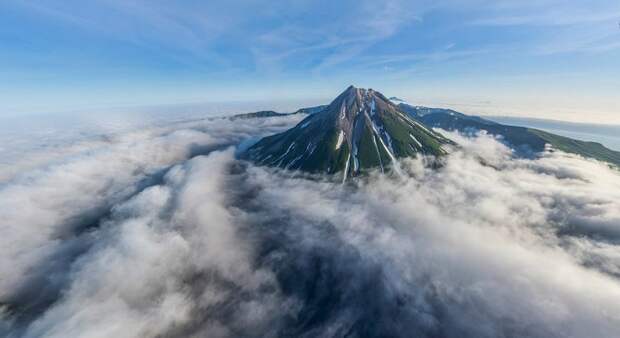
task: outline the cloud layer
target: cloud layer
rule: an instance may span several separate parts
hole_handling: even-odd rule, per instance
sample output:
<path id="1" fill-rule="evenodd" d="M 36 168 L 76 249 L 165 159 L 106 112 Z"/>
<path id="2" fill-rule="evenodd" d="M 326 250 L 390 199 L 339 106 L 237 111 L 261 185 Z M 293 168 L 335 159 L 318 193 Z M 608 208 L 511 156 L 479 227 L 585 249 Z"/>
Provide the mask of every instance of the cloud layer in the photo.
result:
<path id="1" fill-rule="evenodd" d="M 425 168 L 422 158 L 402 161 L 406 176 L 374 174 L 343 186 L 327 177 L 303 175 L 254 166 L 236 159 L 234 145 L 286 127 L 298 121 L 298 117 L 257 120 L 205 120 L 130 132 L 66 158 L 63 151 L 49 165 L 13 177 L 0 188 L 1 215 L 0 301 L 3 306 L 1 332 L 14 337 L 188 337 L 286 336 L 567 337 L 618 336 L 620 329 L 620 174 L 603 163 L 550 151 L 537 159 L 515 159 L 501 143 L 485 134 L 473 139 L 449 134 L 463 146 L 452 153 L 439 170 Z"/>

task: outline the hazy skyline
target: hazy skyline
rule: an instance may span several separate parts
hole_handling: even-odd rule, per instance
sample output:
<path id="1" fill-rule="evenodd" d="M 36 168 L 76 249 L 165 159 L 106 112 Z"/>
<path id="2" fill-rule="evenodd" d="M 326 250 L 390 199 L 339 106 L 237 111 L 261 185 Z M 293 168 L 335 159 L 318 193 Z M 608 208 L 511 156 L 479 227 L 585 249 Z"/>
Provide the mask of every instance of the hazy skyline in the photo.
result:
<path id="1" fill-rule="evenodd" d="M 0 3 L 0 72 L 4 81 L 0 83 L 1 117 L 58 111 L 95 110 L 109 107 L 212 102 L 288 100 L 330 100 L 349 84 L 376 88 L 388 95 L 396 95 L 416 104 L 456 108 L 467 113 L 525 116 L 600 123 L 620 123 L 620 103 L 616 96 L 620 85 L 620 2 L 609 0 L 583 2 L 550 0 L 538 1 L 430 1 L 275 1 L 267 3 L 260 1 L 185 1 L 181 2 L 98 0 L 86 3 L 79 1 L 8 1 Z"/>

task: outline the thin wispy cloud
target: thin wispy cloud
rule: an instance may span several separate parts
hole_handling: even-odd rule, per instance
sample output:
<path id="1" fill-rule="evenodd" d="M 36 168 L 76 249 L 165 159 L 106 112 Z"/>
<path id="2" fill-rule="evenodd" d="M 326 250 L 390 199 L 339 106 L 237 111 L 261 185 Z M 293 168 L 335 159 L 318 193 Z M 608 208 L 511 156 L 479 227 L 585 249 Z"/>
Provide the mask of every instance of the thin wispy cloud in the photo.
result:
<path id="1" fill-rule="evenodd" d="M 146 88 L 144 96 L 135 100 L 147 104 L 167 96 L 180 102 L 194 100 L 221 101 L 221 94 L 238 97 L 237 85 L 240 81 L 257 86 L 267 82 L 279 85 L 271 91 L 273 96 L 296 95 L 290 88 L 316 88 L 325 84 L 334 84 L 322 94 L 371 77 L 382 87 L 390 86 L 394 78 L 411 90 L 440 77 L 466 92 L 465 83 L 476 84 L 482 93 L 495 91 L 494 85 L 482 87 L 496 76 L 513 76 L 516 71 L 535 74 L 555 73 L 578 67 L 584 73 L 583 90 L 604 101 L 611 89 L 594 92 L 594 82 L 617 75 L 617 62 L 611 61 L 618 52 L 618 19 L 620 9 L 615 1 L 603 0 L 585 3 L 550 1 L 448 1 L 439 3 L 428 1 L 302 1 L 298 2 L 220 1 L 179 4 L 164 2 L 99 0 L 90 2 L 3 2 L 0 17 L 7 24 L 2 27 L 3 71 L 10 78 L 0 89 L 8 110 L 34 112 L 48 105 L 59 110 L 69 105 L 69 99 L 90 96 L 88 102 L 101 106 L 118 104 L 128 88 Z M 554 82 L 551 76 L 543 84 L 558 94 L 566 89 L 566 83 Z M 26 99 L 36 86 L 52 88 L 37 100 Z M 512 109 L 527 98 L 524 91 L 513 91 Z M 591 100 L 579 106 L 585 111 L 597 104 Z M 606 68 L 606 72 L 597 72 L 593 65 Z M 449 69 L 454 77 L 445 76 Z M 27 46 L 16 41 L 28 41 Z"/>
<path id="2" fill-rule="evenodd" d="M 497 17 L 474 20 L 470 24 L 479 25 L 502 26 L 518 26 L 522 25 L 543 26 L 566 26 L 584 24 L 594 24 L 604 22 L 612 22 L 616 21 L 620 15 L 620 8 L 617 7 L 603 11 L 592 13 L 586 11 L 582 12 L 565 12 L 553 10 L 546 13 L 517 16 Z"/>
<path id="3" fill-rule="evenodd" d="M 526 29 L 533 29 L 541 33 L 541 38 L 532 42 L 530 51 L 546 54 L 563 53 L 584 53 L 603 52 L 613 50 L 618 39 L 618 23 L 620 19 L 620 4 L 602 1 L 597 1 L 590 3 L 570 4 L 555 2 L 536 4 L 525 3 L 519 6 L 505 8 L 501 7 L 497 8 L 491 7 L 491 14 L 472 20 L 469 24 L 474 25 L 496 27 L 510 27 Z M 521 14 L 511 14 L 515 11 Z"/>

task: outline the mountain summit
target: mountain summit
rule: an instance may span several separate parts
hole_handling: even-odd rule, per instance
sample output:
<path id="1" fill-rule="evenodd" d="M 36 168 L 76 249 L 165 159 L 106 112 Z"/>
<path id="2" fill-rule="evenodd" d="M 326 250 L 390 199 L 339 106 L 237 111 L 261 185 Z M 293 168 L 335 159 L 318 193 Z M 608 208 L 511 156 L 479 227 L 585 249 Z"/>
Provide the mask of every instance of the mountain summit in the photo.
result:
<path id="1" fill-rule="evenodd" d="M 334 173 L 344 171 L 343 177 L 354 176 L 369 168 L 379 168 L 383 171 L 390 167 L 398 170 L 398 158 L 413 156 L 419 154 L 439 156 L 447 153 L 441 146 L 452 142 L 438 134 L 428 129 L 405 113 L 401 109 L 380 93 L 371 89 L 363 89 L 350 86 L 323 110 L 307 117 L 294 127 L 282 133 L 263 138 L 247 150 L 245 157 L 259 164 L 312 172 Z"/>

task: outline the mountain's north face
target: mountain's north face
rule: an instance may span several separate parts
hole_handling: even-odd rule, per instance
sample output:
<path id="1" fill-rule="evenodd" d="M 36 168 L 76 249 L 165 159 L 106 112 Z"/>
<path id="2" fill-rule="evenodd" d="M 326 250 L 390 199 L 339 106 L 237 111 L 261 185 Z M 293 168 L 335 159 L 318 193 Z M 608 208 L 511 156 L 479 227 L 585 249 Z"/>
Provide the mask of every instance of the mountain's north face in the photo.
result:
<path id="1" fill-rule="evenodd" d="M 414 156 L 418 154 L 440 156 L 446 154 L 446 150 L 441 146 L 452 143 L 447 139 L 422 125 L 407 114 L 380 93 L 370 89 L 363 89 L 350 86 L 324 109 L 307 117 L 294 127 L 282 133 L 263 138 L 247 150 L 243 156 L 259 164 L 310 172 L 334 173 L 342 171 L 344 177 L 356 175 L 370 168 L 378 168 L 382 171 L 389 167 L 398 169 L 398 158 Z"/>

